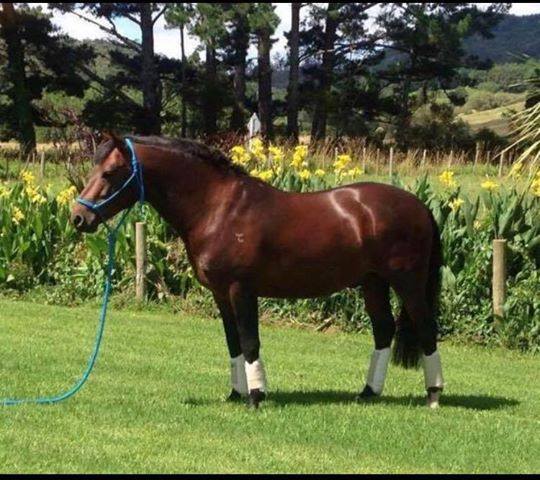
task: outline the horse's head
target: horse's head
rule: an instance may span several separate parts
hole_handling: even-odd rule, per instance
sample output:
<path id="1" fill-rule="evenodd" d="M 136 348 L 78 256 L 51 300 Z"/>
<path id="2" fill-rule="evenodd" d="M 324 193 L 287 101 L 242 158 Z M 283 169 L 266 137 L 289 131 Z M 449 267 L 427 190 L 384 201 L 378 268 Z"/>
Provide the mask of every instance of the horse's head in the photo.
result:
<path id="1" fill-rule="evenodd" d="M 81 232 L 94 232 L 100 223 L 105 221 L 114 216 L 120 211 L 133 205 L 139 197 L 138 187 L 138 181 L 131 181 L 135 172 L 130 160 L 130 153 L 124 140 L 113 134 L 104 134 L 105 139 L 96 150 L 94 161 L 95 165 L 84 188 L 72 210 L 71 219 L 74 226 Z"/>

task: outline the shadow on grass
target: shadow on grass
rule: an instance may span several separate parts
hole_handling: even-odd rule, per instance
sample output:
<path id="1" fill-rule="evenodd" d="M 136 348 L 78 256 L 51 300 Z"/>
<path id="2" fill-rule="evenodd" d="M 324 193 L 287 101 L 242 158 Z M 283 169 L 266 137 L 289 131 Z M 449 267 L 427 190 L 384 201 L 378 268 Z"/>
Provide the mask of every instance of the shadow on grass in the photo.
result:
<path id="1" fill-rule="evenodd" d="M 297 404 L 303 405 L 322 404 L 349 404 L 355 401 L 356 393 L 347 391 L 340 391 L 329 390 L 325 391 L 283 391 L 271 392 L 268 400 L 278 405 Z M 520 405 L 516 399 L 483 395 L 466 395 L 450 394 L 446 395 L 443 393 L 440 403 L 442 407 L 456 407 L 477 410 L 495 410 Z M 394 405 L 411 406 L 424 406 L 426 402 L 425 396 L 419 396 L 410 395 L 406 396 L 386 396 L 362 401 L 359 403 L 372 404 Z"/>
<path id="2" fill-rule="evenodd" d="M 268 402 L 279 406 L 294 405 L 322 405 L 326 404 L 345 405 L 356 403 L 357 392 L 330 390 L 319 391 L 280 391 L 270 392 L 268 396 Z M 520 404 L 517 399 L 484 395 L 443 394 L 440 401 L 441 407 L 451 407 L 464 408 L 472 410 L 497 410 L 516 406 Z M 414 407 L 425 406 L 426 400 L 425 396 L 411 395 L 405 396 L 385 396 L 357 402 L 368 405 L 373 404 L 410 406 Z M 246 403 L 242 400 L 233 403 L 225 402 L 225 398 L 217 398 L 213 399 L 192 397 L 185 399 L 182 403 L 188 406 L 206 406 L 222 404 L 233 405 Z"/>

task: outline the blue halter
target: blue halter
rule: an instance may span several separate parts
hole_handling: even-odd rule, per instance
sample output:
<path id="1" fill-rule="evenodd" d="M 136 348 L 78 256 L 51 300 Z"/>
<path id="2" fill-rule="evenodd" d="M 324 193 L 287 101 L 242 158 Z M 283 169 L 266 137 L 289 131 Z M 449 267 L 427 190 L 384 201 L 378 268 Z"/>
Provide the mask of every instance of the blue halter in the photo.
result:
<path id="1" fill-rule="evenodd" d="M 139 193 L 139 201 L 141 205 L 144 203 L 145 197 L 143 178 L 142 166 L 138 160 L 131 140 L 132 139 L 126 138 L 125 142 L 131 154 L 130 160 L 132 173 L 120 188 L 108 197 L 97 202 L 92 202 L 81 197 L 77 197 L 76 201 L 99 215 L 102 219 L 104 218 L 101 212 L 102 208 L 108 205 L 124 191 L 134 183 L 137 185 Z"/>

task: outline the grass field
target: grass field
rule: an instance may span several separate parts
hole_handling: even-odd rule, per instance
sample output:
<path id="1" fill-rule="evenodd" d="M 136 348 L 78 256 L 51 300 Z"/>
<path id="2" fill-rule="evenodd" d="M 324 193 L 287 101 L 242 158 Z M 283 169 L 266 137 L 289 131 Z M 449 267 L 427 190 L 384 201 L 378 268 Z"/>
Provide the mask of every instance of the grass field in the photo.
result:
<path id="1" fill-rule="evenodd" d="M 222 402 L 228 390 L 228 361 L 220 321 L 155 311 L 111 311 L 101 356 L 87 386 L 74 398 L 55 406 L 0 407 L 0 472 L 455 472 L 534 472 L 540 470 L 540 391 L 538 358 L 500 349 L 487 349 L 441 344 L 447 386 L 440 410 L 424 408 L 422 373 L 390 367 L 385 397 L 370 404 L 356 404 L 352 398 L 362 383 L 372 342 L 368 336 L 332 332 L 320 333 L 276 325 L 262 325 L 262 338 L 271 394 L 261 411 L 249 411 L 242 405 Z M 50 394 L 64 389 L 80 375 L 90 351 L 97 319 L 97 308 L 67 308 L 0 299 L 0 396 Z"/>
<path id="2" fill-rule="evenodd" d="M 473 113 L 461 114 L 458 117 L 468 123 L 475 132 L 483 128 L 488 128 L 500 135 L 508 135 L 511 130 L 509 119 L 505 114 L 511 111 L 521 111 L 524 107 L 524 101 L 520 101 L 515 103 L 487 110 L 479 111 Z"/>

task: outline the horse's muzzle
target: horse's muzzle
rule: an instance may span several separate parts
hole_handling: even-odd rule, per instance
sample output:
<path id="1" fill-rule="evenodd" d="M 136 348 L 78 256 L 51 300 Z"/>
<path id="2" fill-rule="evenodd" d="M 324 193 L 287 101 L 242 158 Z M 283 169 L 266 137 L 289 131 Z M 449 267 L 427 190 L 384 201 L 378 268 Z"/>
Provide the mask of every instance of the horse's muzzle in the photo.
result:
<path id="1" fill-rule="evenodd" d="M 99 224 L 99 219 L 97 215 L 92 212 L 88 209 L 82 206 L 77 205 L 72 209 L 71 220 L 72 225 L 79 231 L 86 233 L 91 233 L 96 231 Z"/>

